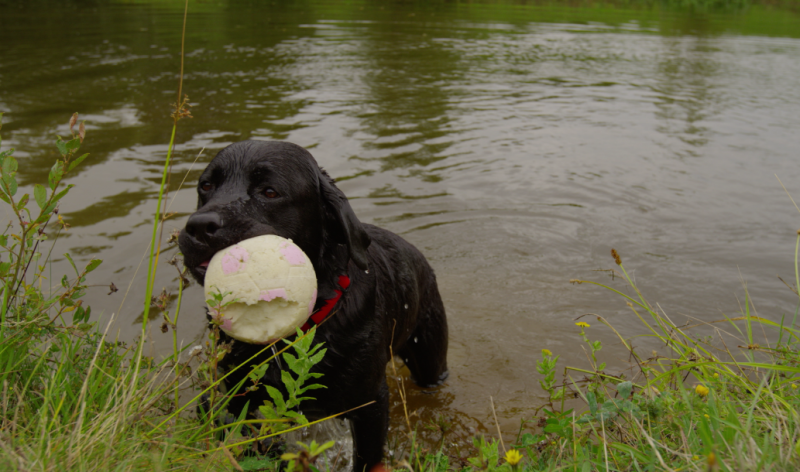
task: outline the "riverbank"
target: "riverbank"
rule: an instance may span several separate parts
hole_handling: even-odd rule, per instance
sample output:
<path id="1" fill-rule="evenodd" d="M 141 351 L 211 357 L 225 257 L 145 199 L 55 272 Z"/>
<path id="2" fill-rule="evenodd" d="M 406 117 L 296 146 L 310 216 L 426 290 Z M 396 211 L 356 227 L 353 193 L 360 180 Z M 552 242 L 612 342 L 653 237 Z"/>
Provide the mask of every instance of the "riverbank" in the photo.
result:
<path id="1" fill-rule="evenodd" d="M 595 273 L 615 266 L 608 248 L 620 248 L 643 290 L 678 325 L 697 320 L 689 335 L 711 336 L 717 320 L 745 316 L 745 298 L 771 324 L 792 318 L 798 298 L 774 276 L 790 279 L 796 224 L 785 213 L 792 207 L 773 175 L 778 173 L 796 194 L 796 118 L 799 69 L 796 14 L 758 6 L 730 13 L 671 11 L 661 8 L 581 8 L 460 2 L 330 2 L 311 0 L 270 6 L 259 2 L 198 3 L 188 19 L 187 90 L 195 119 L 181 121 L 167 178 L 186 185 L 167 196 L 169 217 L 161 234 L 162 269 L 145 281 L 157 199 L 161 191 L 171 130 L 163 124 L 175 95 L 183 2 L 99 3 L 0 15 L 2 110 L 7 110 L 4 146 L 16 147 L 18 194 L 29 193 L 29 206 L 36 209 L 35 183 L 47 188 L 55 156 L 54 135 L 70 135 L 66 119 L 74 109 L 85 110 L 92 152 L 61 184 L 74 184 L 46 233 L 64 225 L 41 283 L 46 301 L 65 292 L 49 291 L 67 274 L 70 288 L 85 268 L 104 260 L 91 273 L 63 322 L 69 326 L 73 311 L 92 305 L 64 335 L 69 340 L 95 321 L 101 333 L 114 312 L 109 338 L 126 343 L 119 356 L 134 356 L 143 332 L 147 341 L 138 372 L 199 344 L 208 359 L 202 290 L 184 286 L 177 269 L 164 264 L 177 252 L 167 239 L 197 204 L 194 184 L 205 161 L 229 142 L 250 138 L 288 140 L 308 147 L 344 190 L 361 221 L 391 229 L 419 247 L 435 269 L 451 322 L 450 379 L 434 396 L 409 388 L 409 410 L 418 448 L 436 453 L 445 434 L 441 456 L 455 469 L 478 457 L 472 438 L 503 436 L 499 457 L 516 442 L 527 468 L 536 462 L 525 452 L 543 435 L 542 404 L 562 423 L 564 411 L 589 409 L 587 392 L 561 403 L 539 385 L 543 348 L 559 356 L 551 388 L 558 392 L 566 365 L 585 370 L 571 377 L 598 386 L 597 370 L 612 377 L 594 393 L 599 409 L 627 379 L 635 396 L 651 382 L 633 378 L 634 358 L 619 337 L 636 346 L 646 364 L 652 351 L 674 360 L 683 357 L 667 349 L 612 292 L 569 283 L 570 279 L 599 280 L 638 299 L 625 279 Z M 645 418 L 621 411 L 633 433 L 603 435 L 606 416 L 574 425 L 580 439 L 571 442 L 558 435 L 558 423 L 536 445 L 538 455 L 564 468 L 574 444 L 625 463 L 610 444 L 645 444 L 631 421 Z M 680 417 L 695 418 L 716 387 L 696 406 L 698 377 L 691 375 L 672 399 Z M 400 403 L 393 407 L 391 454 L 422 465 L 398 440 L 408 430 Z M 175 403 L 174 383 L 167 383 L 150 427 L 159 426 Z M 61 362 L 21 342 L 11 361 L 32 349 L 45 366 Z M 188 454 L 226 454 L 211 437 Z M 778 340 L 769 334 L 754 339 L 756 360 Z M 727 346 L 751 346 L 744 318 L 736 322 L 743 335 Z M 694 424 L 669 429 L 659 453 L 674 447 L 669 441 Z M 26 450 L 36 432 L 31 428 L 11 452 Z M 770 425 L 762 421 L 751 436 L 763 441 Z M 43 328 L 46 337 L 32 343 L 47 348 L 56 334 Z M 586 322 L 591 345 L 583 343 L 577 322 Z M 68 378 L 79 379 L 99 373 L 89 366 Z M 601 325 L 586 313 L 598 313 L 620 333 Z M 542 454 L 547 438 L 559 445 L 558 452 Z M 145 318 L 143 302 L 155 294 L 157 301 Z M 603 343 L 593 367 L 590 352 L 597 341 Z M 642 410 L 648 400 L 632 396 L 627 400 Z M 49 386 L 53 402 L 69 394 Z M 176 379 L 167 367 L 152 374 Z M 791 405 L 790 391 L 781 392 L 776 397 Z M 763 362 L 793 362 L 789 354 Z M 154 448 L 155 453 L 174 458 L 172 450 Z M 517 441 L 520 420 L 529 422 Z M 132 443 L 154 440 L 140 435 Z"/>

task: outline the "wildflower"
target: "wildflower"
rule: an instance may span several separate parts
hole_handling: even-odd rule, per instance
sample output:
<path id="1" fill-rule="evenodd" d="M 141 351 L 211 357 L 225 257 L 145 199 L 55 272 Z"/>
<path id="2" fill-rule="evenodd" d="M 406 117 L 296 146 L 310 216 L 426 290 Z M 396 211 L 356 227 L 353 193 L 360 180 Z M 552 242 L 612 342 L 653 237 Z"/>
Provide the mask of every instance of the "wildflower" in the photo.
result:
<path id="1" fill-rule="evenodd" d="M 719 373 L 714 373 L 713 376 L 716 379 L 720 378 L 719 377 Z"/>
<path id="2" fill-rule="evenodd" d="M 695 455 L 693 455 L 692 458 L 692 460 L 699 460 L 699 456 Z"/>
<path id="3" fill-rule="evenodd" d="M 58 217 L 58 221 L 62 226 L 65 231 L 69 229 L 71 225 L 65 222 L 60 214 Z"/>
<path id="4" fill-rule="evenodd" d="M 710 390 L 702 384 L 698 384 L 695 389 L 695 392 L 701 397 L 706 397 L 708 394 Z"/>
<path id="5" fill-rule="evenodd" d="M 542 351 L 541 351 L 543 356 L 552 356 L 552 352 L 547 349 L 542 349 Z"/>
<path id="6" fill-rule="evenodd" d="M 704 417 L 708 419 L 710 419 L 710 416 L 708 414 L 704 414 Z"/>
<path id="7" fill-rule="evenodd" d="M 516 466 L 520 462 L 523 457 L 521 453 L 514 449 L 511 449 L 506 453 L 505 458 L 506 462 L 512 466 Z"/>
<path id="8" fill-rule="evenodd" d="M 574 324 L 582 328 L 589 328 L 590 326 L 588 323 L 584 322 L 578 322 Z"/>
<path id="9" fill-rule="evenodd" d="M 793 384 L 791 385 L 792 389 L 796 389 L 798 388 L 797 384 Z"/>

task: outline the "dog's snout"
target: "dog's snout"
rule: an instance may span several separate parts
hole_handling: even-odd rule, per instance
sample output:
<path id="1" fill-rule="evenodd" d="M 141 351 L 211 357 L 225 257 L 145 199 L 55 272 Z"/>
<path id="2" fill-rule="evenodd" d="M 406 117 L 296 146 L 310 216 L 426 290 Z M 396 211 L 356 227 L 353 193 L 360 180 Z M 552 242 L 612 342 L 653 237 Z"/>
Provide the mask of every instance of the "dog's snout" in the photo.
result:
<path id="1" fill-rule="evenodd" d="M 208 213 L 194 213 L 189 219 L 186 225 L 186 229 L 189 235 L 197 239 L 206 239 L 214 236 L 214 234 L 222 228 L 223 224 L 222 218 L 217 212 L 212 212 Z"/>

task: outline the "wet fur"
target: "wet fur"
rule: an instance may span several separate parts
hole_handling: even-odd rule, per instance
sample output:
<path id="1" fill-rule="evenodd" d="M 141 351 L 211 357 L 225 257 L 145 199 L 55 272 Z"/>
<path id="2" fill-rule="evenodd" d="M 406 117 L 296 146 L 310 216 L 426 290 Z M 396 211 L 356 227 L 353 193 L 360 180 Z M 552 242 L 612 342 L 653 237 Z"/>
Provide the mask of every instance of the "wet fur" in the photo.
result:
<path id="1" fill-rule="evenodd" d="M 448 333 L 445 313 L 433 271 L 421 253 L 395 233 L 358 221 L 345 196 L 305 149 L 290 143 L 270 141 L 245 141 L 228 146 L 215 157 L 200 177 L 198 187 L 198 210 L 189 219 L 178 240 L 186 265 L 196 280 L 203 282 L 205 271 L 200 265 L 219 250 L 251 237 L 270 233 L 292 239 L 311 259 L 318 278 L 317 308 L 334 295 L 339 275 L 346 274 L 352 279 L 350 286 L 329 317 L 317 330 L 315 342 L 324 342 L 328 353 L 313 371 L 325 374 L 319 381 L 328 388 L 311 392 L 317 400 L 302 403 L 303 413 L 312 418 L 338 413 L 373 402 L 348 414 L 352 427 L 356 471 L 368 470 L 381 461 L 388 428 L 389 414 L 385 369 L 390 357 L 390 348 L 405 360 L 417 384 L 428 388 L 439 384 L 447 377 L 446 355 Z M 232 341 L 232 350 L 222 361 L 223 370 L 242 363 L 264 347 L 225 338 L 221 342 Z M 237 415 L 248 401 L 252 411 L 267 398 L 264 388 L 233 399 L 228 408 Z M 272 365 L 263 381 L 282 389 L 279 369 Z M 247 369 L 241 369 L 227 379 L 227 385 L 233 387 L 246 375 Z M 278 192 L 278 198 L 268 198 L 264 193 L 268 187 Z"/>

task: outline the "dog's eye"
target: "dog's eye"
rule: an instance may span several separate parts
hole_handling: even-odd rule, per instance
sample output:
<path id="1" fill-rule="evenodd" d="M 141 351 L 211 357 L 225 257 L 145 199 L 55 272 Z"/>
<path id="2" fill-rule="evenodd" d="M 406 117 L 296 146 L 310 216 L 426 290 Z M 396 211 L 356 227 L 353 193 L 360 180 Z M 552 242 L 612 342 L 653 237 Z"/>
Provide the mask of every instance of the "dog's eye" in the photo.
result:
<path id="1" fill-rule="evenodd" d="M 207 192 L 213 189 L 213 185 L 209 182 L 202 182 L 199 187 L 202 191 Z"/>
<path id="2" fill-rule="evenodd" d="M 264 195 L 268 198 L 275 198 L 279 196 L 278 192 L 276 191 L 272 188 L 268 188 L 263 191 Z"/>

